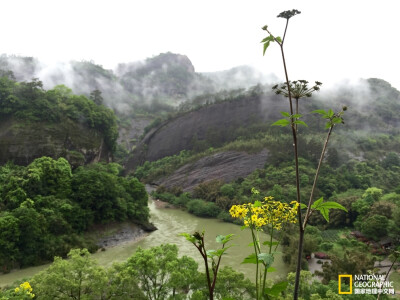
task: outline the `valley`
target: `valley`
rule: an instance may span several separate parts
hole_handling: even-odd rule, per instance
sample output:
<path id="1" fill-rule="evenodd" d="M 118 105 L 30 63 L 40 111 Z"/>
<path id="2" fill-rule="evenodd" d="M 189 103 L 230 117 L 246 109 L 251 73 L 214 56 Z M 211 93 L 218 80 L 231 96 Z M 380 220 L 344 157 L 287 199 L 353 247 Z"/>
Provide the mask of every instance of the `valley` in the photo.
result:
<path id="1" fill-rule="evenodd" d="M 221 267 L 230 266 L 222 276 L 245 276 L 238 286 L 251 300 L 251 286 L 254 282 L 254 264 L 240 264 L 251 252 L 252 241 L 249 229 L 239 230 L 246 221 L 232 215 L 232 207 L 262 203 L 268 199 L 290 205 L 296 198 L 296 182 L 291 132 L 287 129 L 272 125 L 286 110 L 287 100 L 273 92 L 271 84 L 255 71 L 245 66 L 214 74 L 198 73 L 187 56 L 167 52 L 138 63 L 121 63 L 116 70 L 108 70 L 91 62 L 70 62 L 68 68 L 60 68 L 53 74 L 30 81 L 30 77 L 39 74 L 40 65 L 32 59 L 2 56 L 0 60 L 0 161 L 0 265 L 5 273 L 0 276 L 0 286 L 10 288 L 23 278 L 31 276 L 38 286 L 37 271 L 47 267 L 54 256 L 65 258 L 72 248 L 87 248 L 98 262 L 99 273 L 114 272 L 112 276 L 126 276 L 138 248 L 160 252 L 159 245 L 176 244 L 180 258 L 187 254 L 199 267 L 191 275 L 206 272 L 201 255 L 180 233 L 201 234 L 205 229 L 205 244 L 217 249 L 216 235 L 235 234 L 234 245 L 223 256 Z M 318 252 L 331 257 L 331 263 L 320 267 L 319 279 L 331 290 L 337 289 L 337 274 L 366 273 L 382 260 L 394 259 L 400 240 L 400 118 L 396 111 L 400 111 L 400 92 L 381 78 L 361 79 L 358 86 L 344 85 L 303 100 L 300 113 L 307 126 L 298 126 L 301 199 L 305 199 L 312 189 L 315 171 L 325 138 L 326 121 L 311 111 L 346 110 L 330 141 L 315 191 L 315 199 L 338 203 L 343 209 L 332 210 L 328 215 L 313 213 L 305 234 L 302 267 L 307 270 L 307 258 Z M 281 243 L 273 264 L 275 272 L 267 277 L 273 282 L 289 278 L 295 270 L 298 240 L 295 227 L 289 223 L 280 231 L 274 231 L 273 237 Z M 110 224 L 127 224 L 120 234 L 98 242 L 98 236 L 85 235 L 92 228 L 106 228 Z M 26 62 L 26 69 L 12 70 L 16 60 Z M 259 231 L 265 249 L 274 242 Z M 367 242 L 350 236 L 351 231 L 360 232 Z M 156 201 L 163 201 L 165 208 L 156 208 Z M 154 188 L 146 192 L 145 185 L 153 184 Z M 194 281 L 181 289 L 182 295 L 189 285 L 195 286 Z M 311 286 L 316 289 L 322 283 L 314 282 Z M 112 267 L 113 262 L 121 262 L 120 267 Z M 311 281 L 311 274 L 305 274 L 305 280 Z"/>

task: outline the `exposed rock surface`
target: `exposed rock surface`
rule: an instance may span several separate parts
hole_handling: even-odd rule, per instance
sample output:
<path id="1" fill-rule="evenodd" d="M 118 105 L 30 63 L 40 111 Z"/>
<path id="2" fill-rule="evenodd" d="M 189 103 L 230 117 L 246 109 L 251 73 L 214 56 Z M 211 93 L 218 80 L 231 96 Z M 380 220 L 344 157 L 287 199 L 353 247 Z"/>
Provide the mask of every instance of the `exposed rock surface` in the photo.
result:
<path id="1" fill-rule="evenodd" d="M 125 166 L 128 172 L 137 166 L 142 164 L 146 161 L 154 161 L 164 157 L 177 154 L 183 150 L 192 150 L 197 142 L 208 140 L 213 146 L 213 140 L 220 144 L 236 139 L 234 131 L 241 127 L 246 127 L 272 118 L 271 115 L 276 117 L 283 108 L 286 103 L 282 101 L 276 101 L 275 96 L 262 97 L 249 95 L 236 100 L 213 104 L 188 113 L 169 121 L 150 131 L 138 145 Z"/>
<path id="2" fill-rule="evenodd" d="M 264 150 L 256 154 L 250 154 L 243 152 L 232 151 L 217 153 L 213 155 L 199 159 L 198 161 L 185 165 L 177 170 L 172 174 L 165 178 L 161 179 L 156 182 L 157 185 L 163 185 L 168 188 L 175 187 L 173 186 L 181 187 L 185 191 L 190 191 L 200 183 L 214 179 L 218 179 L 227 182 L 234 180 L 240 177 L 245 177 L 255 170 L 263 168 L 268 156 L 267 150 Z"/>
<path id="3" fill-rule="evenodd" d="M 127 242 L 141 238 L 145 235 L 145 231 L 137 225 L 128 223 L 124 223 L 116 227 L 114 231 L 107 235 L 102 237 L 98 240 L 97 245 L 101 248 L 106 248 L 111 247 Z"/>
<path id="4" fill-rule="evenodd" d="M 117 142 L 118 144 L 122 144 L 125 148 L 131 151 L 138 142 L 140 138 L 144 131 L 145 127 L 149 125 L 153 119 L 149 118 L 136 118 L 132 120 L 131 119 L 130 126 L 126 128 L 120 127 L 119 130 L 119 136 Z"/>
<path id="5" fill-rule="evenodd" d="M 43 122 L 27 123 L 11 119 L 0 121 L 0 163 L 3 164 L 10 160 L 19 165 L 27 165 L 38 157 L 47 156 L 55 158 L 62 157 L 67 158 L 73 167 L 101 160 L 110 161 L 110 152 L 103 141 L 103 136 L 97 131 L 76 123 L 69 121 L 53 124 Z"/>

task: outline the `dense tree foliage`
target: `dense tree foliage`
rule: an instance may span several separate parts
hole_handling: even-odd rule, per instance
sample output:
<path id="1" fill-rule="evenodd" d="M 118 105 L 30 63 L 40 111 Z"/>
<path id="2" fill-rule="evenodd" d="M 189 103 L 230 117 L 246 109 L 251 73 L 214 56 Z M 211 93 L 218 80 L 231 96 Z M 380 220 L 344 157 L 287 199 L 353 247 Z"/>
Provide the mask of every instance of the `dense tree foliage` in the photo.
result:
<path id="1" fill-rule="evenodd" d="M 23 266 L 31 265 L 52 259 L 54 255 L 65 256 L 72 247 L 88 247 L 95 249 L 93 241 L 84 239 L 81 233 L 90 228 L 93 224 L 127 220 L 142 223 L 148 221 L 147 194 L 143 185 L 135 178 L 118 176 L 122 168 L 116 164 L 95 164 L 79 168 L 72 172 L 69 164 L 63 157 L 57 160 L 47 157 L 43 157 L 35 160 L 26 167 L 16 166 L 10 163 L 0 168 L 0 264 L 4 270 L 18 265 Z"/>
<path id="2" fill-rule="evenodd" d="M 32 295 L 37 299 L 86 299 L 90 300 L 105 299 L 135 299 L 139 300 L 152 299 L 172 299 L 203 300 L 207 299 L 207 289 L 204 274 L 198 271 L 198 267 L 194 260 L 185 256 L 178 258 L 176 246 L 167 244 L 145 250 L 140 248 L 127 262 L 115 264 L 107 269 L 98 265 L 86 249 L 75 249 L 70 251 L 67 259 L 63 260 L 59 257 L 55 257 L 53 264 L 47 269 L 39 273 L 23 283 L 16 282 L 12 288 L 0 289 L 0 298 L 5 300 L 32 299 Z M 219 278 L 214 293 L 217 299 L 229 299 L 238 300 L 255 299 L 255 285 L 242 274 L 229 267 L 223 267 L 219 273 Z M 338 283 L 336 279 L 332 280 L 327 279 L 322 283 L 314 279 L 309 271 L 301 271 L 300 292 L 301 299 L 313 300 L 328 299 L 336 299 L 371 300 L 376 299 L 376 295 L 359 294 L 347 295 L 338 295 Z M 273 299 L 286 300 L 292 299 L 295 274 L 290 272 L 287 276 L 288 286 L 286 290 L 277 294 Z M 344 263 L 336 260 L 342 267 L 341 272 L 353 267 L 361 268 L 345 259 Z M 388 299 L 387 295 L 382 295 L 381 299 Z M 269 280 L 268 285 L 272 287 L 273 281 Z M 342 284 L 342 290 L 348 288 Z M 363 258 L 355 258 L 359 261 Z M 19 287 L 18 291 L 15 286 Z"/>
<path id="3" fill-rule="evenodd" d="M 106 269 L 98 265 L 87 250 L 73 249 L 68 254 L 68 260 L 60 257 L 55 257 L 53 264 L 47 269 L 34 276 L 29 282 L 36 299 L 152 299 L 207 299 L 206 284 L 204 280 L 204 274 L 198 271 L 198 265 L 193 259 L 185 256 L 179 258 L 177 245 L 166 244 L 148 249 L 139 249 L 129 258 L 127 262 L 115 264 L 111 267 Z M 254 295 L 254 286 L 249 279 L 245 279 L 243 274 L 236 271 L 229 267 L 223 267 L 219 274 L 221 282 L 216 285 L 215 294 L 220 299 L 233 299 L 237 300 L 252 299 Z M 7 289 L 3 292 L 0 288 L 0 299 L 23 299 L 16 298 L 15 289 Z"/>
<path id="4" fill-rule="evenodd" d="M 94 98 L 95 103 L 84 96 L 73 95 L 72 90 L 63 85 L 57 86 L 50 90 L 44 90 L 42 82 L 37 79 L 27 82 L 17 82 L 8 76 L 2 76 L 0 79 L 0 115 L 2 118 L 13 117 L 24 122 L 28 122 L 32 125 L 36 122 L 58 123 L 66 120 L 66 118 L 82 124 L 89 128 L 93 128 L 101 132 L 104 136 L 105 143 L 113 150 L 115 145 L 118 134 L 115 114 L 111 110 L 100 104 L 100 97 L 97 92 Z"/>

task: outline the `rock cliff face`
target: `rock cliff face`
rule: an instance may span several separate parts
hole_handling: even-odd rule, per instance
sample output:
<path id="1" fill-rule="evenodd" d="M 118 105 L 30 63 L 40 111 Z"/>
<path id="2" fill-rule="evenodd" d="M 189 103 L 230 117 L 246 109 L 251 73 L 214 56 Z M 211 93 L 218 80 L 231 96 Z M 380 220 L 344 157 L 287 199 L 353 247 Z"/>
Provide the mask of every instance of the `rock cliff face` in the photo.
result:
<path id="1" fill-rule="evenodd" d="M 177 187 L 181 187 L 183 191 L 191 191 L 199 184 L 203 182 L 215 179 L 222 180 L 225 182 L 229 182 L 241 177 L 245 177 L 254 171 L 254 170 L 263 168 L 268 156 L 268 150 L 264 150 L 256 154 L 248 154 L 243 152 L 231 151 L 223 152 L 199 159 L 198 161 L 186 165 L 180 168 L 170 175 L 155 182 L 155 184 L 164 186 L 168 188 Z"/>
<path id="2" fill-rule="evenodd" d="M 0 164 L 3 164 L 10 160 L 19 165 L 27 165 L 36 158 L 43 156 L 49 156 L 54 158 L 63 157 L 69 160 L 73 167 L 101 160 L 110 161 L 110 152 L 103 141 L 103 136 L 96 130 L 87 128 L 79 124 L 69 121 L 55 124 L 51 124 L 43 122 L 29 123 L 25 123 L 11 118 L 0 122 Z"/>
<path id="3" fill-rule="evenodd" d="M 137 166 L 147 161 L 154 161 L 164 157 L 177 154 L 183 150 L 191 150 L 195 148 L 196 144 L 206 140 L 213 146 L 215 142 L 221 144 L 235 139 L 234 131 L 241 127 L 246 127 L 267 120 L 272 119 L 271 115 L 275 117 L 279 114 L 278 110 L 283 110 L 285 103 L 281 101 L 276 101 L 276 97 L 272 96 L 248 95 L 234 100 L 210 105 L 188 113 L 169 121 L 150 131 L 137 146 L 126 166 L 128 172 Z"/>

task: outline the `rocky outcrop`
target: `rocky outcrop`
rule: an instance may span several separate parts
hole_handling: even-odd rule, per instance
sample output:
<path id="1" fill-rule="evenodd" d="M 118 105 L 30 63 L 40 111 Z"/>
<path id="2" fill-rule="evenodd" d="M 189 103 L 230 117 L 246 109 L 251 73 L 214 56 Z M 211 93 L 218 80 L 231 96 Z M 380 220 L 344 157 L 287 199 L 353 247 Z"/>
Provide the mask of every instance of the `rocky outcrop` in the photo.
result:
<path id="1" fill-rule="evenodd" d="M 58 123 L 34 122 L 24 122 L 10 118 L 0 122 L 0 164 L 3 164 L 10 160 L 19 165 L 27 165 L 38 157 L 47 156 L 55 158 L 64 157 L 69 160 L 73 167 L 101 160 L 109 161 L 111 157 L 111 153 L 103 141 L 103 135 L 99 132 L 93 129 L 88 128 L 78 123 L 68 120 Z"/>
<path id="2" fill-rule="evenodd" d="M 128 172 L 146 161 L 154 161 L 164 157 L 177 154 L 183 150 L 190 150 L 195 149 L 196 145 L 204 141 L 214 147 L 233 140 L 237 138 L 236 130 L 241 127 L 245 127 L 268 120 L 273 120 L 278 115 L 280 110 L 283 110 L 286 103 L 282 101 L 277 101 L 276 97 L 271 95 L 267 96 L 258 94 L 254 95 L 249 94 L 230 101 L 226 101 L 203 107 L 185 114 L 162 124 L 158 127 L 150 131 L 146 135 L 133 152 L 125 167 Z"/>
<path id="3" fill-rule="evenodd" d="M 152 119 L 148 117 L 147 119 L 146 117 L 140 118 L 139 117 L 131 120 L 129 126 L 121 127 L 120 125 L 119 132 L 119 136 L 117 140 L 117 143 L 123 145 L 127 150 L 131 151 L 140 140 L 140 138 L 143 133 L 145 128 L 151 123 Z"/>
<path id="4" fill-rule="evenodd" d="M 263 168 L 269 153 L 266 149 L 256 154 L 249 154 L 244 152 L 230 151 L 218 153 L 207 157 L 202 158 L 195 162 L 183 166 L 167 177 L 161 179 L 156 182 L 157 185 L 162 185 L 168 188 L 177 187 L 181 187 L 185 191 L 192 191 L 194 187 L 203 182 L 215 179 L 222 180 L 225 182 L 229 182 L 241 177 L 245 177 L 254 171 L 254 170 Z"/>

